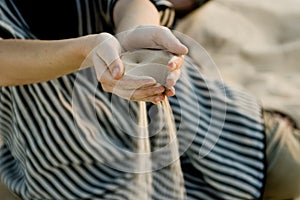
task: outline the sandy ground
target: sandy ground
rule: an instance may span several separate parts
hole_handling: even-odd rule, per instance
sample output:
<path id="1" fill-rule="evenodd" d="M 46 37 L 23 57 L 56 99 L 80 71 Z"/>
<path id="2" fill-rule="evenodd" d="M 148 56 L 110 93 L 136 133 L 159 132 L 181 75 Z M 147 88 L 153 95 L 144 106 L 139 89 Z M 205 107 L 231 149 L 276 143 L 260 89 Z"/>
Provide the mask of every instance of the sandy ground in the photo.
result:
<path id="1" fill-rule="evenodd" d="M 256 0 L 247 1 L 241 0 L 213 0 L 180 21 L 176 29 L 180 32 L 190 36 L 196 40 L 208 53 L 216 65 L 220 76 L 227 84 L 252 94 L 258 98 L 264 107 L 280 110 L 292 116 L 300 128 L 300 26 L 300 0 L 264 0 L 266 1 Z M 203 66 L 210 70 L 215 70 L 210 66 L 205 66 L 205 60 L 202 60 Z"/>

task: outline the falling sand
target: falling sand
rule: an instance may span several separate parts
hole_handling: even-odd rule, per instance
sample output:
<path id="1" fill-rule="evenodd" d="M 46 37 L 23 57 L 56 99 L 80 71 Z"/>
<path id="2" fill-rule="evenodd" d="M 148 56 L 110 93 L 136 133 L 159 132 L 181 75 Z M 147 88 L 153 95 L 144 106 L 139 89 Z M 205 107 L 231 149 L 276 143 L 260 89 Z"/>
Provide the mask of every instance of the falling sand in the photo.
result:
<path id="1" fill-rule="evenodd" d="M 164 143 L 163 151 L 164 157 L 168 157 L 165 162 L 168 172 L 168 176 L 170 176 L 170 180 L 169 185 L 172 185 L 173 190 L 167 190 L 168 194 L 163 194 L 167 197 L 172 197 L 178 199 L 185 199 L 185 192 L 183 184 L 183 176 L 180 163 L 177 138 L 175 125 L 171 108 L 169 103 L 168 98 L 164 98 L 161 104 L 158 105 L 158 114 L 160 114 L 165 123 L 165 136 L 156 138 L 159 140 L 165 140 L 157 143 Z M 153 179 L 153 171 L 150 169 L 154 170 L 157 165 L 152 157 L 153 156 L 151 151 L 150 138 L 148 127 L 147 114 L 147 108 L 145 102 L 140 101 L 139 104 L 139 138 L 137 146 L 137 153 L 144 156 L 138 156 L 137 165 L 137 172 L 144 172 L 142 173 L 137 173 L 136 184 L 143 187 L 139 194 L 137 194 L 138 199 L 152 199 L 153 192 L 154 185 L 157 184 Z M 138 50 L 131 52 L 127 52 L 122 55 L 122 60 L 125 66 L 125 73 L 130 75 L 147 76 L 155 78 L 158 83 L 165 86 L 166 78 L 169 71 L 167 64 L 172 56 L 172 54 L 159 50 L 148 50 L 144 49 L 142 50 Z M 163 134 L 162 132 L 157 134 Z M 160 162 L 164 164 L 164 161 Z"/>

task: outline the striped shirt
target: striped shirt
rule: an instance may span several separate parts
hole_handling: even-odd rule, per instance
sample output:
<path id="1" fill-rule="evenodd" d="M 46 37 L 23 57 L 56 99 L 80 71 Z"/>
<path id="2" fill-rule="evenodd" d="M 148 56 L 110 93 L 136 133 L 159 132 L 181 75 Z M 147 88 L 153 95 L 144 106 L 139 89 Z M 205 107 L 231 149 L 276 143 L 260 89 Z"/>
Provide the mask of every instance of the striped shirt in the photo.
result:
<path id="1" fill-rule="evenodd" d="M 42 83 L 0 88 L 0 135 L 2 139 L 0 154 L 0 179 L 15 193 L 23 199 L 30 200 L 61 200 L 106 199 L 113 200 L 138 199 L 137 195 L 146 186 L 135 184 L 136 175 L 133 171 L 136 157 L 130 152 L 135 152 L 137 131 L 136 122 L 138 110 L 136 102 L 127 101 L 109 93 L 104 92 L 91 69 L 87 69 L 80 72 L 64 76 L 57 79 Z M 265 143 L 264 128 L 261 117 L 261 108 L 256 99 L 242 92 L 234 90 L 220 82 L 211 80 L 186 61 L 182 69 L 182 76 L 176 85 L 176 96 L 169 98 L 176 124 L 181 166 L 184 177 L 184 185 L 187 199 L 231 199 L 261 199 L 264 186 L 265 172 Z M 58 39 L 105 31 L 113 33 L 112 13 L 116 0 L 74 0 L 69 3 L 50 1 L 0 0 L 0 37 L 5 38 Z M 172 181 L 169 166 L 158 168 L 151 173 L 153 178 L 153 199 L 179 199 L 172 192 Z M 160 12 L 162 25 L 171 26 L 174 21 L 174 13 L 167 1 L 161 0 L 152 0 Z M 150 121 L 150 131 L 156 131 L 161 125 L 157 122 L 161 121 L 156 105 L 147 104 Z M 160 149 L 163 142 L 156 136 L 151 138 L 152 150 Z M 159 161 L 164 159 L 162 155 L 157 154 L 155 159 Z M 42 6 L 43 10 L 35 10 L 35 6 Z M 39 24 L 39 20 L 47 22 Z"/>

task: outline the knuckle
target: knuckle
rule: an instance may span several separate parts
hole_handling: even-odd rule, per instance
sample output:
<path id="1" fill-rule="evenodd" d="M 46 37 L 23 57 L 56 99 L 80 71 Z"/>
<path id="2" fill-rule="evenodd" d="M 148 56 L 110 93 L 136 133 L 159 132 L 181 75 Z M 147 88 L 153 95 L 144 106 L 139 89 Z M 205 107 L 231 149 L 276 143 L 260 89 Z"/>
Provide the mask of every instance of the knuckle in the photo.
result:
<path id="1" fill-rule="evenodd" d="M 111 92 L 111 88 L 109 87 L 105 84 L 101 84 L 102 88 L 105 92 Z"/>
<path id="2" fill-rule="evenodd" d="M 160 29 L 161 33 L 169 33 L 170 29 L 164 26 L 160 26 Z"/>
<path id="3" fill-rule="evenodd" d="M 129 98 L 129 100 L 134 101 L 137 99 L 133 96 L 135 95 L 131 95 Z"/>
<path id="4" fill-rule="evenodd" d="M 160 38 L 165 35 L 168 34 L 169 30 L 170 31 L 167 27 L 161 26 L 160 26 L 154 30 L 154 34 L 156 38 Z"/>
<path id="5" fill-rule="evenodd" d="M 100 39 L 103 40 L 109 39 L 113 37 L 111 34 L 104 32 L 102 33 L 100 33 L 99 36 Z"/>
<path id="6" fill-rule="evenodd" d="M 98 81 L 102 83 L 104 83 L 106 80 L 104 76 L 102 75 L 100 76 L 98 76 Z"/>
<path id="7" fill-rule="evenodd" d="M 176 82 L 174 79 L 169 79 L 167 82 L 169 86 L 174 86 Z"/>

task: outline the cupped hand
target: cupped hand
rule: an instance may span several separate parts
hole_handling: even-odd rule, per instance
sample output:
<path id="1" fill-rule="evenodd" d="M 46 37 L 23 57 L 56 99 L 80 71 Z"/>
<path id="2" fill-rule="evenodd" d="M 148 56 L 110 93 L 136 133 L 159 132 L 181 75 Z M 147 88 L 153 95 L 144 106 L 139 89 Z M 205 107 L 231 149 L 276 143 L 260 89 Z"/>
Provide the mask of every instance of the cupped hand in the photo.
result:
<path id="1" fill-rule="evenodd" d="M 159 49 L 168 51 L 176 55 L 182 55 L 187 54 L 188 50 L 186 46 L 184 45 L 177 39 L 169 28 L 162 26 L 152 26 L 146 25 L 148 26 L 139 26 L 134 28 L 117 34 L 116 37 L 119 41 L 122 47 L 125 51 L 129 51 L 133 50 L 146 48 L 153 49 Z"/>
<path id="2" fill-rule="evenodd" d="M 119 34 L 115 37 L 108 33 L 102 33 L 97 35 L 97 44 L 86 58 L 81 67 L 94 66 L 97 76 L 98 81 L 100 82 L 104 91 L 116 94 L 116 95 L 129 100 L 151 102 L 156 104 L 163 100 L 165 96 L 171 96 L 175 94 L 174 86 L 180 75 L 180 67 L 182 64 L 184 59 L 183 55 L 187 53 L 187 49 L 172 33 L 169 29 L 159 26 L 141 26 L 134 29 Z M 174 56 L 167 65 L 170 69 L 170 72 L 167 78 L 166 87 L 159 85 L 154 78 L 147 76 L 132 76 L 124 74 L 125 69 L 120 57 L 122 51 L 128 51 L 141 48 L 159 49 L 166 50 L 174 54 Z"/>
<path id="3" fill-rule="evenodd" d="M 116 35 L 116 36 L 120 43 L 124 51 L 130 51 L 138 49 L 145 49 L 143 48 L 152 49 L 159 49 L 163 50 L 168 51 L 174 55 L 170 60 L 167 66 L 170 68 L 170 73 L 167 79 L 166 90 L 164 94 L 168 96 L 173 96 L 175 93 L 174 85 L 175 85 L 180 76 L 180 68 L 184 61 L 184 55 L 188 53 L 187 47 L 180 42 L 174 35 L 171 30 L 165 27 L 161 26 L 139 26 L 127 31 L 122 32 Z"/>
<path id="4" fill-rule="evenodd" d="M 109 92 L 121 97 L 129 100 L 140 101 L 145 101 L 150 102 L 157 103 L 163 99 L 163 93 L 165 89 L 161 86 L 157 86 L 155 79 L 150 77 L 139 77 L 129 76 L 124 74 L 124 66 L 120 58 L 121 51 L 121 47 L 118 40 L 112 35 L 108 33 L 102 33 L 94 36 L 92 39 L 92 43 L 96 43 L 83 62 L 81 66 L 82 69 L 90 66 L 94 67 L 97 77 L 104 91 Z M 86 43 L 91 43 L 90 41 Z"/>

